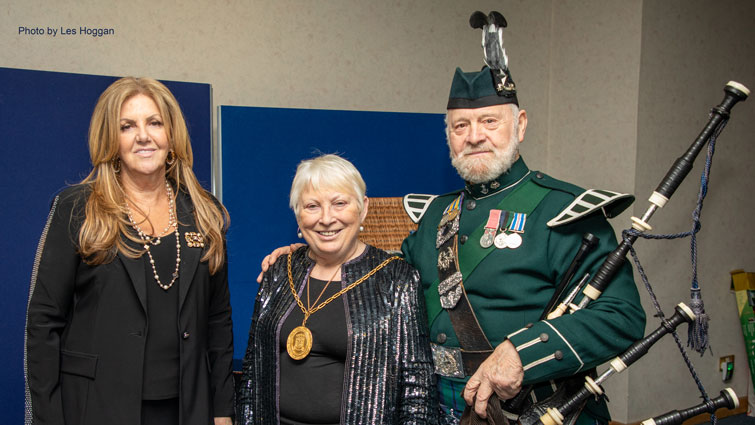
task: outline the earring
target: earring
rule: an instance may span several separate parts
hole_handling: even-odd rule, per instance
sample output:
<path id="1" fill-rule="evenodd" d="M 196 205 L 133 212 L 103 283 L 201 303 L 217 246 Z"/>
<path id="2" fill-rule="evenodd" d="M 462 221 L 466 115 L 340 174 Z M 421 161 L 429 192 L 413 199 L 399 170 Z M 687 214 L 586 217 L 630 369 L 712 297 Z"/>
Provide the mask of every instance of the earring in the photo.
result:
<path id="1" fill-rule="evenodd" d="M 116 174 L 120 173 L 121 169 L 121 161 L 119 157 L 117 157 L 112 160 L 111 161 L 111 166 Z"/>
<path id="2" fill-rule="evenodd" d="M 359 232 L 363 232 L 364 230 L 364 226 L 360 225 L 359 228 Z"/>
<path id="3" fill-rule="evenodd" d="M 166 160 L 166 164 L 169 166 L 173 165 L 176 160 L 177 156 L 175 153 L 176 152 L 172 149 L 170 150 L 169 151 Z"/>
<path id="4" fill-rule="evenodd" d="M 300 229 L 301 228 L 297 228 L 297 235 L 299 239 L 303 238 L 303 235 Z"/>

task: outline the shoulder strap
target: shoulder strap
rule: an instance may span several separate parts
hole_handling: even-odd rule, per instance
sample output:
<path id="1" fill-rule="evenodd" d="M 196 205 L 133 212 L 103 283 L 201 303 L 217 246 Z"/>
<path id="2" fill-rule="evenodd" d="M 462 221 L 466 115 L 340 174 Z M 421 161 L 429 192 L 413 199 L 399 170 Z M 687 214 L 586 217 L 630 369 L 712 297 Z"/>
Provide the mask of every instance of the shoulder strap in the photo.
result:
<path id="1" fill-rule="evenodd" d="M 437 195 L 419 194 L 408 194 L 403 197 L 403 206 L 405 211 L 412 221 L 417 224 L 425 213 L 434 199 L 438 197 Z"/>
<path id="2" fill-rule="evenodd" d="M 576 220 L 590 214 L 601 207 L 606 217 L 610 218 L 615 217 L 631 205 L 635 198 L 633 195 L 604 190 L 590 189 L 581 194 L 568 206 L 555 217 L 546 223 L 548 227 L 556 227 Z"/>

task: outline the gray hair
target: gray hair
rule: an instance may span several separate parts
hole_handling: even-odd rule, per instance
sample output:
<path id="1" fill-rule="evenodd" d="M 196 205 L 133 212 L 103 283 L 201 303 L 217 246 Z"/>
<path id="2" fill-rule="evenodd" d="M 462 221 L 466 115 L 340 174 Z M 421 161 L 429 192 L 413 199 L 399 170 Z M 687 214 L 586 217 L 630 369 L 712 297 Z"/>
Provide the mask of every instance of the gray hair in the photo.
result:
<path id="1" fill-rule="evenodd" d="M 361 214 L 364 208 L 364 199 L 366 192 L 366 185 L 360 173 L 352 163 L 338 155 L 326 154 L 310 159 L 304 160 L 297 165 L 297 170 L 291 186 L 289 204 L 292 210 L 298 215 L 300 207 L 299 203 L 302 192 L 308 189 L 319 191 L 325 189 L 335 189 L 355 196 Z"/>

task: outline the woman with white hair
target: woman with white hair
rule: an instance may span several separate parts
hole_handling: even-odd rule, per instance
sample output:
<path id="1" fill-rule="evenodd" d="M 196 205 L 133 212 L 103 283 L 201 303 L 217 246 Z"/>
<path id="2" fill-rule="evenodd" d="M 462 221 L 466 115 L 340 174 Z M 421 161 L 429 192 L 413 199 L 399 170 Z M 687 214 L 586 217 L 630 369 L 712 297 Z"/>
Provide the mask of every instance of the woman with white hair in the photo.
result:
<path id="1" fill-rule="evenodd" d="M 356 168 L 348 161 L 335 155 L 325 155 L 299 163 L 290 194 L 290 205 L 296 216 L 300 235 L 308 244 L 279 259 L 263 276 L 255 306 L 238 399 L 237 421 L 241 424 L 421 424 L 437 422 L 437 403 L 432 363 L 418 273 L 407 263 L 359 240 L 358 236 L 368 208 L 365 184 Z"/>

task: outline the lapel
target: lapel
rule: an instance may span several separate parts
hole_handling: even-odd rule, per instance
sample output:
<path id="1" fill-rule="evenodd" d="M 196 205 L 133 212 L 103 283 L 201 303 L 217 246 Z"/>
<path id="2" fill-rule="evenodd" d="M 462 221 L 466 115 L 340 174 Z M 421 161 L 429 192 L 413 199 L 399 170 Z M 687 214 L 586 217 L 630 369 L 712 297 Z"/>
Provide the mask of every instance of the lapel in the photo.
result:
<path id="1" fill-rule="evenodd" d="M 146 286 L 146 276 L 145 263 L 143 257 L 131 258 L 119 251 L 117 255 L 123 264 L 131 281 L 144 312 L 146 315 L 147 309 Z M 128 245 L 135 248 L 141 248 L 141 246 L 125 237 L 121 235 Z"/>
<path id="2" fill-rule="evenodd" d="M 179 188 L 176 202 L 177 216 L 179 224 L 179 238 L 181 245 L 181 260 L 179 270 L 179 314 L 181 310 L 190 287 L 192 284 L 201 257 L 204 252 L 204 248 L 194 247 L 189 247 L 186 240 L 186 232 L 198 232 L 194 222 L 193 205 L 187 192 Z"/>

